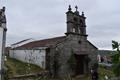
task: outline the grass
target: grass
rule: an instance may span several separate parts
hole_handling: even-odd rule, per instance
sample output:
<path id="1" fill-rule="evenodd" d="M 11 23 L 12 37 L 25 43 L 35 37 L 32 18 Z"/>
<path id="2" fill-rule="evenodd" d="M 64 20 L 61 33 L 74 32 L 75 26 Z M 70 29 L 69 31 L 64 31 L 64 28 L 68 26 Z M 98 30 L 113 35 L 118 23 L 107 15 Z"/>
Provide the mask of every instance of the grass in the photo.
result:
<path id="1" fill-rule="evenodd" d="M 43 69 L 38 66 L 31 64 L 29 64 L 30 68 L 30 69 L 29 71 L 28 64 L 27 63 L 19 61 L 15 59 L 7 57 L 7 61 L 5 62 L 6 66 L 8 69 L 7 74 L 9 74 L 7 75 L 11 77 L 15 75 L 21 75 L 29 73 L 37 73 L 43 70 Z"/>
<path id="2" fill-rule="evenodd" d="M 99 76 L 99 80 L 106 80 L 105 77 L 106 74 L 108 77 L 109 78 L 114 77 L 114 72 L 113 74 L 112 70 L 109 69 L 109 70 L 101 66 L 100 65 L 98 70 Z M 77 77 L 79 78 L 66 79 L 64 80 L 91 80 L 91 75 L 90 74 L 85 76 L 84 76 L 81 78 Z"/>
<path id="3" fill-rule="evenodd" d="M 6 63 L 5 63 L 8 69 L 7 73 L 9 77 L 11 77 L 15 75 L 20 75 L 30 73 L 37 73 L 41 71 L 43 71 L 43 69 L 38 66 L 31 64 L 30 65 L 30 71 L 28 68 L 28 64 L 23 62 L 19 61 L 18 60 L 7 57 L 7 59 Z M 112 71 L 104 68 L 103 66 L 100 66 L 98 71 L 99 73 L 99 79 L 101 80 L 105 80 L 104 76 L 105 77 L 106 74 L 109 78 L 114 77 L 114 75 Z M 81 77 L 79 76 L 74 78 L 70 78 L 69 76 L 66 78 L 62 80 L 92 80 L 91 79 L 91 75 L 89 74 L 90 75 L 86 75 Z M 32 79 L 35 80 L 60 80 L 62 79 Z"/>
<path id="4" fill-rule="evenodd" d="M 85 75 L 85 76 L 78 78 L 80 77 L 76 78 L 78 77 L 73 78 L 73 80 L 91 80 L 91 79 L 90 75 Z"/>
<path id="5" fill-rule="evenodd" d="M 99 76 L 100 80 L 105 80 L 105 75 L 109 76 L 107 77 L 110 78 L 115 76 L 112 70 L 111 69 L 107 69 L 102 66 L 99 66 Z"/>

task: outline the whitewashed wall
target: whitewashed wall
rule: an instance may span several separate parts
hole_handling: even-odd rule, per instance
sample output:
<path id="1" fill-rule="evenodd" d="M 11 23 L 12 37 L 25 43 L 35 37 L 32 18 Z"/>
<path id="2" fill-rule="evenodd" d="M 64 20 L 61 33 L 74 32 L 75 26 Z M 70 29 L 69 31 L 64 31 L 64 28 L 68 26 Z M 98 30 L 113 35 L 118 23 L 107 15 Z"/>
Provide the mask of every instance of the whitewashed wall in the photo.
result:
<path id="1" fill-rule="evenodd" d="M 3 28 L 0 27 L 0 71 L 1 69 L 1 63 L 2 59 L 1 61 L 2 57 L 2 44 L 3 40 L 2 42 L 3 38 Z"/>
<path id="2" fill-rule="evenodd" d="M 10 50 L 10 57 L 13 58 L 14 58 L 21 61 L 29 63 L 35 64 L 45 69 L 45 62 L 46 50 L 44 49 L 38 49 L 34 50 Z"/>

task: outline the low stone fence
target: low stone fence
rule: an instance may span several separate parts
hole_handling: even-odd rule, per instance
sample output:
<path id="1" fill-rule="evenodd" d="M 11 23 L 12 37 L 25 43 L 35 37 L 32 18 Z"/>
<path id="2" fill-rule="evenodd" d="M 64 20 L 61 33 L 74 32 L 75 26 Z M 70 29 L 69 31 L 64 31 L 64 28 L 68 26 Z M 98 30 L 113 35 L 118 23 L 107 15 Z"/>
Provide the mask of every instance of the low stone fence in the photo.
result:
<path id="1" fill-rule="evenodd" d="M 17 75 L 13 77 L 9 78 L 9 80 L 33 80 L 35 78 L 41 78 L 48 77 L 49 76 L 49 72 L 48 71 L 44 71 L 39 73 L 35 74 L 37 73 L 30 74 L 18 75 Z"/>
<path id="2" fill-rule="evenodd" d="M 114 77 L 116 78 L 111 78 L 111 80 L 120 80 L 120 77 Z"/>

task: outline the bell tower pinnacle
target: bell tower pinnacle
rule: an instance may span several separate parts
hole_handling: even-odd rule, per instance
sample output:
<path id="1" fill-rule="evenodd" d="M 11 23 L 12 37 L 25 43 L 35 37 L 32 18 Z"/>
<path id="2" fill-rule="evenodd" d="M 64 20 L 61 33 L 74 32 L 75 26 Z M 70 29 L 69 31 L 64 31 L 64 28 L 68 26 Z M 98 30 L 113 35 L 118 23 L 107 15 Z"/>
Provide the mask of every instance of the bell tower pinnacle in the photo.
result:
<path id="1" fill-rule="evenodd" d="M 85 21 L 86 17 L 85 18 L 84 13 L 83 11 L 81 15 L 80 16 L 78 9 L 78 8 L 76 5 L 75 8 L 76 9 L 73 13 L 71 6 L 69 5 L 68 11 L 66 13 L 67 17 L 66 15 L 67 19 L 67 32 L 65 34 L 68 36 L 70 34 L 83 36 L 87 36 L 86 33 L 86 25 Z"/>

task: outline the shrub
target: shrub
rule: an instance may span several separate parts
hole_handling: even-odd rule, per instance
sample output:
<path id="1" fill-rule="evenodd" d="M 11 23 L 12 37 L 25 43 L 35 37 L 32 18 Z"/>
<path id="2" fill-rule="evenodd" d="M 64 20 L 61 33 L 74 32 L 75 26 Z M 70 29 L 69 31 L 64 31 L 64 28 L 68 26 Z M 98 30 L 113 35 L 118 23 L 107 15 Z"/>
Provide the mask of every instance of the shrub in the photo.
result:
<path id="1" fill-rule="evenodd" d="M 117 41 L 112 41 L 112 48 L 117 51 L 114 53 L 113 52 L 112 58 L 112 62 L 113 66 L 111 67 L 113 67 L 113 71 L 115 75 L 116 76 L 120 76 L 120 51 L 119 46 L 120 48 L 120 43 L 116 42 Z"/>

